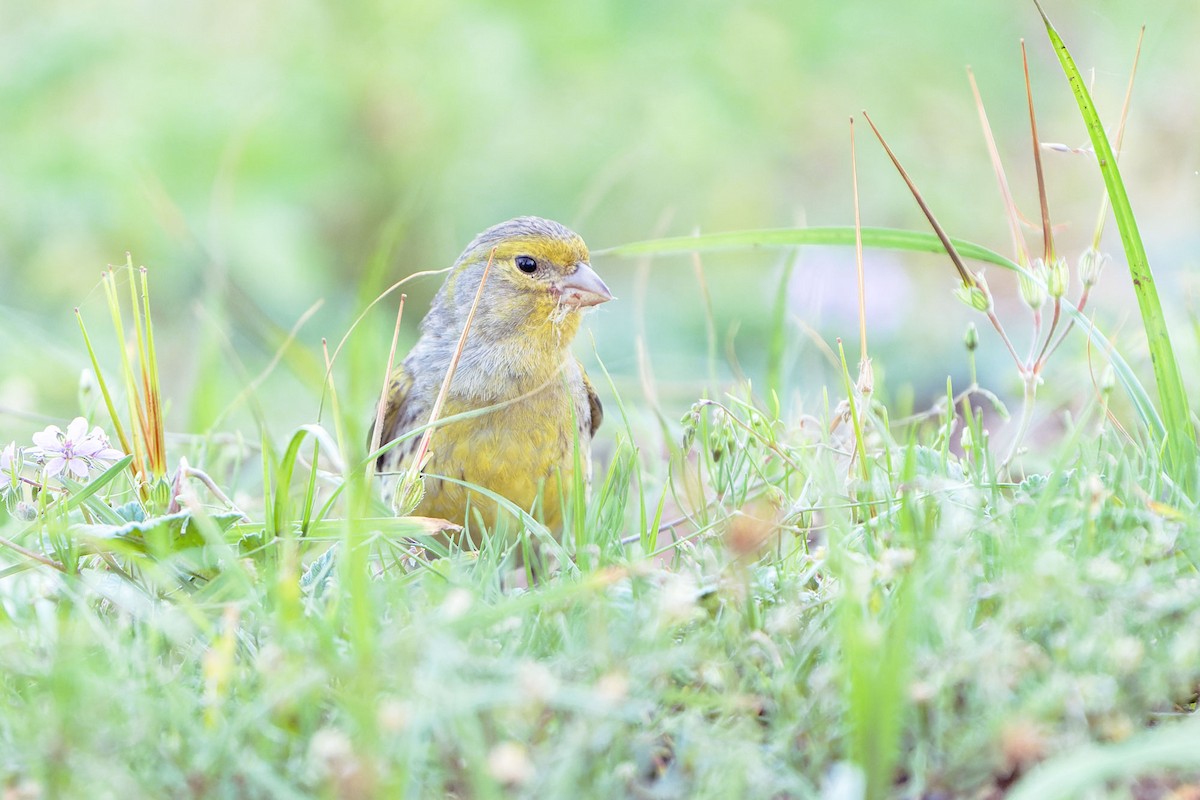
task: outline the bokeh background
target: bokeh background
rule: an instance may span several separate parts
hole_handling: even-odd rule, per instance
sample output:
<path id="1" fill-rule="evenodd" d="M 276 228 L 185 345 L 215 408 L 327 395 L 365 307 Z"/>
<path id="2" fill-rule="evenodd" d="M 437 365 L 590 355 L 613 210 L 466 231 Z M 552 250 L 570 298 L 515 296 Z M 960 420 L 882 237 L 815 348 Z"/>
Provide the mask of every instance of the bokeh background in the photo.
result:
<path id="1" fill-rule="evenodd" d="M 976 74 L 1020 206 L 1032 220 L 1038 215 L 1018 44 L 1027 39 L 1042 139 L 1080 147 L 1088 140 L 1032 3 L 1008 0 L 814 3 L 577 0 L 571 3 L 205 2 L 121 2 L 4 3 L 0 15 L 0 437 L 25 440 L 34 428 L 75 415 L 86 357 L 72 309 L 79 306 L 114 376 L 116 361 L 99 274 L 126 257 L 149 267 L 170 431 L 257 433 L 242 394 L 304 315 L 293 345 L 256 388 L 276 438 L 318 414 L 321 339 L 339 342 L 366 301 L 409 272 L 447 266 L 476 231 L 515 214 L 544 214 L 574 227 L 597 249 L 658 236 L 751 228 L 852 223 L 848 118 L 867 108 L 952 234 L 1011 253 L 1006 225 L 966 76 L 968 64 Z M 1200 11 L 1193 0 L 1045 0 L 1081 68 L 1091 71 L 1097 105 L 1115 126 L 1140 25 L 1148 29 L 1121 164 L 1193 388 L 1195 343 L 1190 313 L 1200 241 Z M 837 250 L 713 253 L 703 259 L 717 341 L 717 385 L 739 369 L 761 382 L 772 309 L 782 296 L 789 330 L 785 389 L 798 406 L 817 411 L 833 375 L 819 341 L 857 343 L 852 252 Z M 642 408 L 643 374 L 654 375 L 655 402 L 674 420 L 712 383 L 705 305 L 691 258 L 682 255 L 645 263 L 600 255 L 593 262 L 620 298 L 591 316 L 578 350 L 589 365 L 602 358 L 627 404 Z M 922 401 L 944 391 L 947 374 L 967 380 L 961 334 L 972 315 L 952 298 L 953 272 L 946 258 L 867 251 L 868 315 L 877 369 L 889 392 Z M 1102 186 L 1088 155 L 1044 154 L 1060 249 L 1073 260 L 1092 234 Z M 911 198 L 863 124 L 856 127 L 864 224 L 928 229 Z M 1117 261 L 1104 275 L 1097 319 L 1135 363 L 1142 352 L 1136 308 L 1114 229 L 1104 239 Z M 1081 336 L 1048 381 L 1045 417 L 1086 392 Z M 1018 385 L 996 337 L 983 330 L 980 378 L 1003 395 Z M 383 359 L 396 308 L 389 298 L 353 334 Z M 1024 342 L 1027 316 L 1015 301 L 1015 280 L 993 269 L 988 273 L 1015 338 Z M 410 342 L 437 278 L 412 283 L 403 339 Z"/>

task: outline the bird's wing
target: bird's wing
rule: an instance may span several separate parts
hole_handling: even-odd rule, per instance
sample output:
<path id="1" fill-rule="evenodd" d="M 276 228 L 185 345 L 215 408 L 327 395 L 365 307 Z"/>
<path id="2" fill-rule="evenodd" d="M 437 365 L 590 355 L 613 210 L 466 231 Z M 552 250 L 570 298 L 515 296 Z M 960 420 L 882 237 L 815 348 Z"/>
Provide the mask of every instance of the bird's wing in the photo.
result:
<path id="1" fill-rule="evenodd" d="M 396 438 L 412 427 L 413 418 L 415 414 L 414 403 L 410 401 L 410 394 L 413 384 L 413 378 L 401 364 L 394 369 L 388 386 L 382 422 L 380 445 L 384 445 Z M 403 462 L 412 443 L 403 443 L 379 457 L 376 463 L 376 471 L 382 471 L 394 469 Z M 367 440 L 369 447 L 374 433 L 374 420 Z"/>
<path id="2" fill-rule="evenodd" d="M 594 388 L 581 364 L 580 365 L 580 372 L 587 395 L 590 414 L 590 435 L 594 437 L 603 420 L 603 408 L 600 400 Z"/>

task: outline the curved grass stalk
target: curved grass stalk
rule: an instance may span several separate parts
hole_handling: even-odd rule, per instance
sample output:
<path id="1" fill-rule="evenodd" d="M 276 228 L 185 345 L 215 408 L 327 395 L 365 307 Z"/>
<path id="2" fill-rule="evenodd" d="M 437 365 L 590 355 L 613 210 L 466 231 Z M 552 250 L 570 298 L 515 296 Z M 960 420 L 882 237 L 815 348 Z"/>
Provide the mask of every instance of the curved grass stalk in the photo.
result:
<path id="1" fill-rule="evenodd" d="M 600 250 L 596 254 L 623 256 L 687 253 L 696 250 L 720 250 L 813 245 L 855 247 L 856 233 L 854 226 L 829 226 L 811 228 L 747 230 L 642 241 Z M 1154 439 L 1161 441 L 1166 435 L 1167 428 L 1146 391 L 1129 365 L 1110 342 L 1093 324 L 1089 318 L 1072 304 L 1064 304 L 1064 309 L 1110 359 L 1117 377 L 1128 395 L 1140 420 Z M 864 247 L 914 252 L 945 253 L 941 240 L 933 233 L 864 226 L 861 230 Z M 950 237 L 950 241 L 961 256 L 1007 269 L 1036 281 L 1040 280 L 1029 271 L 1001 254 L 975 243 Z"/>
<path id="2" fill-rule="evenodd" d="M 1165 464 L 1168 475 L 1191 497 L 1196 496 L 1197 446 L 1195 432 L 1190 419 L 1189 406 L 1179 367 L 1174 354 L 1161 304 L 1134 214 L 1110 143 L 1087 87 L 1066 46 L 1038 2 L 1033 0 L 1045 25 L 1048 36 L 1069 83 L 1093 146 L 1123 244 L 1146 335 L 1148 347 L 1157 385 L 1164 426 Z"/>

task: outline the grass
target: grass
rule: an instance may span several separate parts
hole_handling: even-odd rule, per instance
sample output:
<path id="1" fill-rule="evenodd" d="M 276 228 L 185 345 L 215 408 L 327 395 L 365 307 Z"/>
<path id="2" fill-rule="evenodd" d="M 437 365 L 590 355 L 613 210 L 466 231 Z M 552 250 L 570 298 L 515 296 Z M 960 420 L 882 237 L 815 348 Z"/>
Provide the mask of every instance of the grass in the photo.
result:
<path id="1" fill-rule="evenodd" d="M 1143 487 L 1155 485 L 1158 466 L 1101 424 L 1099 408 L 1086 409 L 1072 435 L 1050 455 L 1056 467 L 1015 484 L 997 484 L 972 462 L 944 454 L 957 423 L 931 417 L 874 457 L 871 486 L 848 482 L 843 444 L 730 401 L 708 414 L 671 480 L 654 461 L 638 457 L 650 495 L 673 486 L 683 502 L 686 468 L 710 505 L 688 510 L 702 532 L 651 557 L 638 545 L 597 548 L 579 570 L 564 570 L 526 592 L 502 588 L 492 559 L 462 554 L 405 568 L 385 556 L 400 534 L 363 521 L 297 542 L 314 572 L 331 540 L 362 554 L 299 591 L 282 561 L 206 546 L 138 562 L 145 571 L 126 581 L 85 556 L 77 573 L 32 569 L 5 578 L 0 765 L 12 785 L 38 785 L 44 796 L 573 796 L 584 786 L 586 796 L 816 796 L 851 764 L 864 764 L 869 796 L 967 794 L 1012 782 L 1040 761 L 1094 742 L 1139 742 L 1141 729 L 1170 727 L 1194 700 L 1200 651 L 1194 511 L 1152 504 Z M 1111 781 L 1103 796 L 1117 796 L 1146 767 L 1157 777 L 1189 765 L 1146 755 L 1089 774 Z M 151 573 L 192 564 L 199 551 L 217 560 L 217 572 L 204 581 Z M 365 554 L 372 538 L 379 561 L 369 568 Z"/>
<path id="2" fill-rule="evenodd" d="M 520 589 L 502 571 L 516 545 L 497 535 L 473 552 L 435 546 L 427 523 L 389 516 L 365 475 L 367 427 L 381 372 L 361 334 L 335 350 L 288 357 L 341 376 L 317 420 L 291 431 L 278 451 L 253 379 L 239 393 L 261 422 L 255 444 L 211 432 L 187 439 L 166 436 L 146 274 L 127 267 L 105 279 L 119 340 L 126 334 L 115 284 L 129 279 L 136 350 L 120 364 L 122 392 L 102 382 L 103 351 L 84 337 L 126 457 L 77 484 L 28 469 L 0 515 L 0 774 L 6 797 L 768 797 L 773 798 L 1162 797 L 1200 782 L 1195 708 L 1200 681 L 1200 518 L 1180 461 L 1178 410 L 1159 418 L 1134 372 L 1083 313 L 1074 318 L 1096 347 L 1064 350 L 1040 376 L 1048 384 L 1066 380 L 1068 358 L 1111 359 L 1116 378 L 1078 395 L 1056 435 L 1035 437 L 1014 461 L 992 449 L 999 419 L 984 415 L 985 390 L 973 384 L 977 336 L 961 355 L 973 378 L 928 409 L 902 409 L 882 367 L 869 388 L 853 384 L 844 355 L 834 361 L 842 377 L 820 404 L 779 400 L 794 327 L 779 309 L 772 313 L 770 389 L 764 397 L 749 380 L 715 384 L 675 425 L 598 379 L 609 413 L 589 503 L 577 486 L 567 509 L 560 569 Z M 855 241 L 853 227 L 722 234 L 628 245 L 612 252 L 624 255 Z M 870 228 L 861 231 L 865 247 L 941 251 L 933 234 Z M 955 250 L 1038 279 L 1024 264 L 952 237 Z M 1135 413 L 1118 425 L 1119 384 Z M 708 320 L 706 345 L 714 374 L 716 330 Z M 261 475 L 255 495 L 245 492 L 247 471 Z M 421 556 L 412 541 L 429 543 L 437 558 Z"/>

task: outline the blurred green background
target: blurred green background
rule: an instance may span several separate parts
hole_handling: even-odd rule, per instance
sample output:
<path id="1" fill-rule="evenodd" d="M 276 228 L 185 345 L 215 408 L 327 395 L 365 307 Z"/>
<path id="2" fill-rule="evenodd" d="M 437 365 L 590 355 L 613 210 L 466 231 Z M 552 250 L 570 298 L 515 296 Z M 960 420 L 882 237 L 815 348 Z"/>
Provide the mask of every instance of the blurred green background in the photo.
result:
<path id="1" fill-rule="evenodd" d="M 76 414 L 80 374 L 88 362 L 71 309 L 79 306 L 114 377 L 116 361 L 99 273 L 126 256 L 149 267 L 171 431 L 239 430 L 256 439 L 245 404 L 222 416 L 309 307 L 323 300 L 258 393 L 277 437 L 317 414 L 321 338 L 337 343 L 366 299 L 409 272 L 448 266 L 477 230 L 520 213 L 553 217 L 577 229 L 595 249 L 657 236 L 802 224 L 852 223 L 847 120 L 864 107 L 872 114 L 950 232 L 1010 254 L 1007 230 L 964 69 L 974 69 L 1020 206 L 1032 220 L 1037 210 L 1018 42 L 1027 39 L 1042 139 L 1081 147 L 1087 137 L 1031 2 L 939 0 L 824 3 L 607 2 L 535 3 L 211 2 L 4 3 L 0 17 L 0 440 L 23 439 L 37 426 Z M 1092 68 L 1099 109 L 1115 125 L 1140 25 L 1148 29 L 1122 163 L 1135 208 L 1184 353 L 1196 349 L 1186 318 L 1200 246 L 1200 12 L 1194 0 L 1134 4 L 1117 0 L 1047 0 L 1047 8 L 1084 71 Z M 678 418 L 709 379 L 704 306 L 688 256 L 639 262 L 600 256 L 593 261 L 619 298 L 591 316 L 578 348 L 588 363 L 602 357 L 626 400 L 639 403 L 639 338 L 667 418 Z M 960 336 L 971 314 L 952 299 L 953 273 L 947 259 L 867 252 L 868 306 L 877 367 L 892 387 L 911 385 L 919 400 L 944 390 L 946 374 L 966 375 Z M 857 346 L 852 252 L 811 249 L 800 254 L 783 295 L 791 323 L 786 386 L 812 406 L 833 374 L 802 325 Z M 786 253 L 744 252 L 705 256 L 723 377 L 730 346 L 748 375 L 761 380 L 770 314 L 780 289 Z M 1101 184 L 1087 155 L 1045 154 L 1060 251 L 1073 260 L 1091 236 Z M 928 228 L 864 124 L 857 131 L 864 224 Z M 1137 360 L 1140 324 L 1114 229 L 1105 240 L 1116 261 L 1103 278 L 1099 320 Z M 983 331 L 984 380 L 1003 392 L 1017 386 L 995 336 Z M 389 299 L 354 334 L 382 360 L 396 307 Z M 988 272 L 1019 341 L 1026 325 L 1010 275 Z M 404 340 L 410 342 L 437 278 L 411 285 Z M 1062 398 L 1078 395 L 1083 366 L 1063 366 Z"/>

